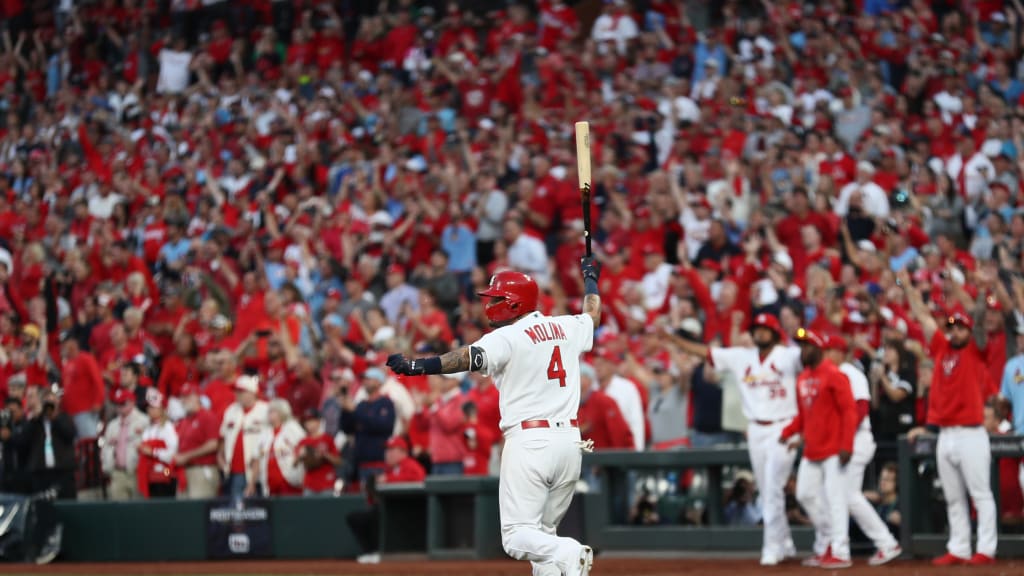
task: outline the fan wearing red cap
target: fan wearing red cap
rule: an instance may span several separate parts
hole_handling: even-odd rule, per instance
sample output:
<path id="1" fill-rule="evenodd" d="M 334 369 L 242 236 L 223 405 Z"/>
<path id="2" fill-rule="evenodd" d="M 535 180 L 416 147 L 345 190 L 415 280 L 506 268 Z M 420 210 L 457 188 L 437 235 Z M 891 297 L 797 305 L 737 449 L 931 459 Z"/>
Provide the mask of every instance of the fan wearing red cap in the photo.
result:
<path id="1" fill-rule="evenodd" d="M 219 423 L 216 415 L 204 407 L 198 386 L 191 382 L 186 382 L 179 390 L 178 395 L 185 411 L 185 417 L 178 421 L 176 428 L 179 438 L 179 449 L 175 459 L 175 464 L 184 469 L 185 484 L 182 496 L 191 499 L 207 499 L 216 497 L 220 487 L 220 475 L 216 467 L 216 453 L 219 441 Z"/>
<path id="2" fill-rule="evenodd" d="M 426 474 L 424 468 L 418 461 L 410 456 L 408 443 L 404 437 L 398 436 L 391 438 L 386 445 L 385 460 L 387 469 L 382 479 L 388 483 L 417 482 L 424 481 Z"/>
<path id="3" fill-rule="evenodd" d="M 101 462 L 103 470 L 109 477 L 108 496 L 111 500 L 126 500 L 137 499 L 140 494 L 136 473 L 139 461 L 138 450 L 142 435 L 149 423 L 148 418 L 137 409 L 134 393 L 119 387 L 112 392 L 112 400 L 116 407 L 116 415 L 105 426 L 101 444 Z"/>
<path id="4" fill-rule="evenodd" d="M 876 547 L 876 552 L 868 561 L 869 565 L 876 566 L 890 562 L 902 554 L 902 550 L 884 522 L 863 494 L 863 478 L 866 467 L 874 458 L 876 446 L 868 416 L 871 400 L 869 383 L 865 374 L 859 368 L 849 361 L 850 353 L 848 342 L 840 334 L 830 334 L 825 336 L 825 358 L 837 366 L 848 379 L 852 395 L 856 405 L 858 423 L 853 443 L 852 457 L 845 470 L 849 515 Z"/>
<path id="5" fill-rule="evenodd" d="M 754 317 L 750 329 L 755 346 L 712 347 L 681 338 L 673 334 L 669 336 L 678 348 L 689 354 L 704 358 L 718 371 L 729 372 L 740 382 L 739 389 L 743 404 L 743 411 L 748 421 L 747 435 L 749 452 L 756 481 L 761 490 L 764 525 L 761 565 L 773 566 L 796 553 L 785 511 L 785 488 L 795 460 L 795 454 L 779 444 L 778 438 L 783 428 L 797 415 L 796 394 L 796 379 L 801 367 L 799 348 L 782 345 L 786 337 L 778 318 L 771 314 L 763 313 Z"/>
<path id="6" fill-rule="evenodd" d="M 486 298 L 485 313 L 494 330 L 473 343 L 438 357 L 410 359 L 398 353 L 390 356 L 386 364 L 395 372 L 402 375 L 443 374 L 472 371 L 491 376 L 500 392 L 501 429 L 505 437 L 499 480 L 499 503 L 503 548 L 515 559 L 530 559 L 536 571 L 559 564 L 588 572 L 593 560 L 593 549 L 574 540 L 556 537 L 549 526 L 541 526 L 540 518 L 563 518 L 574 486 L 579 479 L 583 450 L 591 449 L 592 443 L 582 441 L 578 425 L 580 398 L 580 356 L 592 348 L 595 330 L 601 320 L 601 302 L 598 294 L 599 266 L 593 257 L 583 257 L 580 267 L 584 285 L 583 314 L 548 316 L 537 310 L 539 293 L 535 279 L 520 272 L 507 270 L 496 273 L 480 296 Z M 544 450 L 537 450 L 537 440 L 544 441 Z M 547 483 L 536 483 L 535 478 L 549 478 Z"/>
<path id="7" fill-rule="evenodd" d="M 935 559 L 933 563 L 940 566 L 967 564 L 985 565 L 995 562 L 997 543 L 997 514 L 991 487 L 991 456 L 989 435 L 982 426 L 984 419 L 984 393 L 988 379 L 983 351 L 988 341 L 984 330 L 972 331 L 975 323 L 966 312 L 954 311 L 947 316 L 941 328 L 924 301 L 921 294 L 904 271 L 899 278 L 912 312 L 929 344 L 930 356 L 935 365 L 928 399 L 926 427 L 916 427 L 907 432 L 910 442 L 929 432 L 939 432 L 936 455 L 939 476 L 945 498 L 950 531 L 946 554 Z M 977 551 L 971 555 L 971 530 L 967 495 L 977 511 Z"/>
<path id="8" fill-rule="evenodd" d="M 848 529 L 849 513 L 844 467 L 851 459 L 855 432 L 858 424 L 856 407 L 848 379 L 832 362 L 823 357 L 827 339 L 813 332 L 800 327 L 795 338 L 800 345 L 802 363 L 804 367 L 798 378 L 796 387 L 799 412 L 790 424 L 784 428 L 778 441 L 793 451 L 800 444 L 798 435 L 802 435 L 804 449 L 797 476 L 797 499 L 808 513 L 815 527 L 814 557 L 809 563 L 824 568 L 843 568 L 851 566 Z"/>
<path id="9" fill-rule="evenodd" d="M 168 497 L 172 498 L 176 495 L 177 479 L 174 461 L 178 450 L 179 440 L 177 433 L 166 412 L 167 400 L 163 394 L 154 388 L 147 390 L 146 399 L 148 408 L 149 424 L 142 434 L 138 452 L 140 457 L 137 472 L 140 492 L 146 497 Z"/>

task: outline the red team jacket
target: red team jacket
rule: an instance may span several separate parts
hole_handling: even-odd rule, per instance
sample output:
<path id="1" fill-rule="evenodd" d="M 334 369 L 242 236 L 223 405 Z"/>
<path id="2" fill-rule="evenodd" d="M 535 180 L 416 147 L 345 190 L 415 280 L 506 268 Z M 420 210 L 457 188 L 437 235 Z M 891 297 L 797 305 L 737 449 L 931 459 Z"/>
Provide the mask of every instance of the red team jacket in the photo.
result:
<path id="1" fill-rule="evenodd" d="M 805 368 L 798 377 L 797 384 L 798 414 L 782 433 L 783 441 L 800 432 L 804 434 L 804 446 L 803 457 L 811 461 L 820 461 L 836 455 L 843 449 L 852 453 L 854 436 L 859 421 L 848 378 L 831 362 L 825 359 L 815 368 Z"/>
<path id="2" fill-rule="evenodd" d="M 927 424 L 939 426 L 979 426 L 983 423 L 984 391 L 987 385 L 987 373 L 985 360 L 973 337 L 964 348 L 957 350 L 951 347 L 944 333 L 940 330 L 934 334 L 930 344 L 931 356 L 935 363 L 928 401 Z"/>
<path id="3" fill-rule="evenodd" d="M 593 440 L 595 449 L 632 449 L 634 445 L 633 435 L 614 399 L 600 390 L 594 390 L 582 399 L 578 414 L 581 437 Z"/>

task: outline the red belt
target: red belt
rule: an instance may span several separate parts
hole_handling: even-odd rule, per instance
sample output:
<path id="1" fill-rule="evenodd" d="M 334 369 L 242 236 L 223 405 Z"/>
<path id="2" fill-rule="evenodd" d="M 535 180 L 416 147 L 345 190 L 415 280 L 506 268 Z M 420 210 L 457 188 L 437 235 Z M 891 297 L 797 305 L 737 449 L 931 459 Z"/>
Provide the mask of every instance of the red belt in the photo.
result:
<path id="1" fill-rule="evenodd" d="M 530 420 L 521 422 L 521 429 L 548 428 L 553 427 L 548 420 Z M 578 427 L 578 420 L 574 419 L 569 421 L 570 427 Z"/>

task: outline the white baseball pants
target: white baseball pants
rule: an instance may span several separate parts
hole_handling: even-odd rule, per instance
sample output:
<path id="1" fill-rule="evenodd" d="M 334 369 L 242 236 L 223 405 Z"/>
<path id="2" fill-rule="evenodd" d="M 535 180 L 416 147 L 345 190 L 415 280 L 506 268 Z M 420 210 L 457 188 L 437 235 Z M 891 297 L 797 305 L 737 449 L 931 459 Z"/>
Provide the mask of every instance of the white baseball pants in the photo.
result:
<path id="1" fill-rule="evenodd" d="M 574 539 L 556 536 L 556 529 L 570 505 L 581 470 L 580 434 L 578 428 L 558 428 L 514 429 L 506 433 L 499 474 L 499 504 L 503 549 L 514 559 L 531 561 L 534 575 L 560 574 L 568 569 L 569 563 L 578 560 L 581 544 Z"/>
<path id="2" fill-rule="evenodd" d="M 830 546 L 832 556 L 842 559 L 850 558 L 849 541 L 849 511 L 847 499 L 848 486 L 844 469 L 837 455 L 816 462 L 803 458 L 800 464 L 797 477 L 796 497 L 807 513 L 815 527 L 814 553 L 821 556 Z"/>
<path id="3" fill-rule="evenodd" d="M 858 430 L 855 436 L 852 458 L 846 467 L 845 472 L 848 489 L 847 494 L 850 517 L 855 521 L 862 531 L 873 543 L 877 550 L 889 550 L 897 546 L 897 541 L 875 509 L 863 494 L 863 479 L 866 468 L 873 458 L 876 450 L 876 444 L 870 430 Z"/>
<path id="4" fill-rule="evenodd" d="M 749 454 L 755 478 L 759 491 L 764 525 L 763 536 L 762 558 L 780 561 L 784 559 L 792 538 L 785 508 L 785 486 L 792 471 L 796 456 L 795 451 L 790 451 L 787 446 L 779 441 L 782 431 L 790 420 L 786 420 L 766 425 L 751 422 L 748 427 L 747 438 Z"/>
<path id="5" fill-rule="evenodd" d="M 947 548 L 949 553 L 964 558 L 971 557 L 971 535 L 968 494 L 973 502 L 977 513 L 977 552 L 991 557 L 995 556 L 997 545 L 997 518 L 994 498 L 991 489 L 991 457 L 989 436 L 983 427 L 945 427 L 940 429 L 937 448 L 938 472 L 947 506 L 947 512 L 950 533 Z"/>

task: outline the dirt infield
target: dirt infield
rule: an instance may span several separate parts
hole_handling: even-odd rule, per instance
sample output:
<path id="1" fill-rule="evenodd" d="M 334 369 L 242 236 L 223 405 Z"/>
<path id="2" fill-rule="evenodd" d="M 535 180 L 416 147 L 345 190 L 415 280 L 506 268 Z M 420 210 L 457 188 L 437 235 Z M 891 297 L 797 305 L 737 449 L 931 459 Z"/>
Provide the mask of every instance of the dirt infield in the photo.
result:
<path id="1" fill-rule="evenodd" d="M 184 576 L 261 575 L 415 576 L 430 575 L 476 576 L 527 576 L 531 571 L 526 563 L 510 561 L 463 562 L 406 561 L 387 562 L 373 566 L 363 566 L 351 561 L 268 561 L 143 564 L 135 563 L 56 564 L 45 566 L 3 566 L 0 571 L 7 574 L 146 575 Z M 823 570 L 803 567 L 794 562 L 771 568 L 761 568 L 755 559 L 701 559 L 602 558 L 596 560 L 592 576 L 670 576 L 684 574 L 698 576 L 776 576 L 792 574 L 823 574 Z M 1005 560 L 992 567 L 932 568 L 927 561 L 897 561 L 887 566 L 876 568 L 867 567 L 864 559 L 858 559 L 852 569 L 832 572 L 852 576 L 1019 576 L 1024 573 L 1024 560 Z"/>

